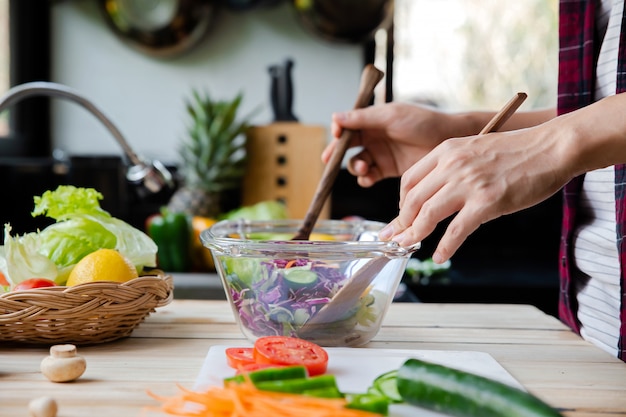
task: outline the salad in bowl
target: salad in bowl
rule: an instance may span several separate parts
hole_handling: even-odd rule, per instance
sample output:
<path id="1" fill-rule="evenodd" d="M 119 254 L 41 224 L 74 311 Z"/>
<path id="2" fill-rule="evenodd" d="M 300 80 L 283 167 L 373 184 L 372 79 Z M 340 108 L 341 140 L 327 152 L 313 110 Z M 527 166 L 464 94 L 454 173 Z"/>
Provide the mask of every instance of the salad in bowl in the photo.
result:
<path id="1" fill-rule="evenodd" d="M 273 220 L 263 221 L 229 220 L 219 222 L 201 233 L 202 243 L 211 250 L 228 300 L 243 333 L 251 342 L 262 336 L 280 335 L 297 337 L 313 341 L 324 346 L 358 346 L 369 342 L 377 333 L 389 305 L 392 301 L 410 256 L 418 247 L 401 248 L 394 242 L 383 242 L 378 239 L 378 233 L 384 223 L 364 220 L 323 220 L 318 222 L 309 241 L 291 240 L 300 226 L 299 220 Z M 373 260 L 380 258 L 386 258 L 370 278 L 366 288 L 338 310 L 316 317 L 333 299 L 347 283 Z"/>

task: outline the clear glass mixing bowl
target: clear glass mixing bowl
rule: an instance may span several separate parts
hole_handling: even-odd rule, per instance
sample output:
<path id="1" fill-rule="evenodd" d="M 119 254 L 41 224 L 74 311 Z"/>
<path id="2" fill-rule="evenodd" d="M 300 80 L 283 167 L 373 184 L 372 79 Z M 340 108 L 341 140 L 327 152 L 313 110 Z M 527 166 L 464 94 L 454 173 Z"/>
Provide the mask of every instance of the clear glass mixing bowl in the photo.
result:
<path id="1" fill-rule="evenodd" d="M 302 223 L 298 220 L 247 221 L 220 221 L 200 234 L 202 243 L 212 251 L 218 273 L 224 286 L 226 294 L 242 332 L 251 342 L 262 336 L 273 335 L 294 336 L 313 341 L 323 346 L 358 346 L 369 342 L 377 333 L 403 275 L 407 261 L 419 245 L 404 248 L 393 242 L 383 242 L 378 239 L 378 232 L 385 224 L 372 221 L 319 220 L 308 241 L 291 240 Z M 340 297 L 345 284 L 355 279 Z"/>

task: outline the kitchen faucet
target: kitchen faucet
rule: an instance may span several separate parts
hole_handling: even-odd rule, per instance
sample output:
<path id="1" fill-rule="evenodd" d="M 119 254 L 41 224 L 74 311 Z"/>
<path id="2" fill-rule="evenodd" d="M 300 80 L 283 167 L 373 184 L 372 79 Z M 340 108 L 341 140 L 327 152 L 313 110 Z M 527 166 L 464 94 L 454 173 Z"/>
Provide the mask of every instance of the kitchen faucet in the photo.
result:
<path id="1" fill-rule="evenodd" d="M 150 161 L 141 158 L 135 153 L 119 130 L 104 113 L 97 108 L 93 103 L 70 88 L 59 83 L 37 81 L 21 84 L 13 87 L 0 97 L 0 113 L 12 105 L 25 98 L 33 96 L 47 96 L 68 99 L 77 103 L 94 115 L 109 131 L 122 148 L 126 157 L 128 166 L 126 177 L 128 181 L 134 184 L 141 185 L 151 192 L 156 193 L 166 187 L 173 188 L 173 176 L 162 163 L 156 160 Z"/>

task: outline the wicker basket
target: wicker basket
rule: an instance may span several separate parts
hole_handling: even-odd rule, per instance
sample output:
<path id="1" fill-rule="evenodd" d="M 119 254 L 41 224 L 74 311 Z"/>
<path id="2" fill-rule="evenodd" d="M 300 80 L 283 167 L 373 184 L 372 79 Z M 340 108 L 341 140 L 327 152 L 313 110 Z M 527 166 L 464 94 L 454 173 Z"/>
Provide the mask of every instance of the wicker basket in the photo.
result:
<path id="1" fill-rule="evenodd" d="M 52 287 L 5 293 L 0 296 L 0 341 L 28 344 L 46 344 L 69 343 L 80 345 L 103 343 L 129 336 L 136 327 L 156 308 L 169 304 L 173 297 L 173 278 L 156 269 L 149 275 L 141 276 L 125 283 L 105 282 L 86 283 L 70 287 Z"/>

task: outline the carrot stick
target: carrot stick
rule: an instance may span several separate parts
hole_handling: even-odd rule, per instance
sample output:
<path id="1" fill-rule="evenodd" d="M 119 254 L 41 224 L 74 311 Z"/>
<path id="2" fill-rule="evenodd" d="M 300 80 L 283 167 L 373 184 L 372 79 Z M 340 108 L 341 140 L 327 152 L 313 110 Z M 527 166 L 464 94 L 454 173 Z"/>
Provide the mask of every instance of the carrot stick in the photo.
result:
<path id="1" fill-rule="evenodd" d="M 203 392 L 195 392 L 179 386 L 180 395 L 172 397 L 162 397 L 149 392 L 150 396 L 161 403 L 159 410 L 173 416 L 188 417 L 266 417 L 270 416 L 281 417 L 372 417 L 380 415 L 364 411 L 345 408 L 346 403 L 345 399 L 334 399 L 310 397 L 302 395 L 263 391 L 257 389 L 252 383 L 247 382 L 240 384 L 229 384 L 223 387 L 211 387 Z"/>

